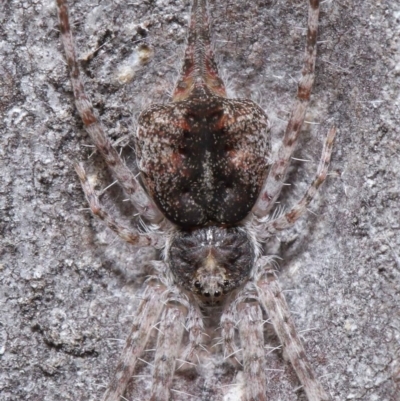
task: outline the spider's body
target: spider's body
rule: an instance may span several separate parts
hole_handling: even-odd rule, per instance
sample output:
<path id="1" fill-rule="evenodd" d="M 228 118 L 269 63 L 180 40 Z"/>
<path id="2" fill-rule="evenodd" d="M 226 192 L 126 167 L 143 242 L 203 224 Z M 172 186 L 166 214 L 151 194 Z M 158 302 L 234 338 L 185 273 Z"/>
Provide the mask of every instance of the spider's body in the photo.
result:
<path id="1" fill-rule="evenodd" d="M 254 243 L 243 228 L 227 228 L 215 226 L 200 228 L 191 231 L 182 231 L 175 234 L 168 250 L 168 263 L 177 284 L 197 295 L 202 302 L 209 305 L 217 304 L 231 291 L 238 288 L 247 281 L 254 265 L 255 254 Z"/>
<path id="2" fill-rule="evenodd" d="M 138 123 L 139 128 L 135 137 L 138 163 L 145 185 L 153 199 L 168 219 L 180 227 L 187 228 L 210 225 L 230 225 L 237 224 L 247 216 L 257 199 L 268 171 L 270 154 L 270 143 L 268 134 L 269 124 L 267 117 L 260 107 L 249 99 L 227 99 L 224 83 L 218 74 L 210 40 L 208 15 L 205 1 L 193 1 L 191 22 L 181 75 L 175 87 L 171 103 L 167 105 L 155 105 L 141 114 Z"/>
<path id="3" fill-rule="evenodd" d="M 247 216 L 256 201 L 268 170 L 269 144 L 267 133 L 268 121 L 261 109 L 250 100 L 227 99 L 210 94 L 208 97 L 198 98 L 194 96 L 180 102 L 153 106 L 140 115 L 138 123 L 139 127 L 135 138 L 139 168 L 148 191 L 166 217 L 179 227 L 190 228 L 215 224 L 235 225 Z"/>
<path id="4" fill-rule="evenodd" d="M 330 399 L 315 376 L 296 331 L 270 259 L 262 255 L 260 243 L 275 233 L 293 225 L 305 211 L 327 174 L 335 131 L 331 129 L 327 137 L 316 177 L 304 196 L 288 213 L 267 218 L 280 193 L 305 115 L 314 77 L 319 1 L 309 0 L 309 18 L 305 62 L 295 104 L 281 145 L 275 158 L 270 157 L 269 123 L 266 115 L 258 105 L 247 99 L 227 99 L 224 84 L 218 73 L 211 46 L 206 0 L 193 0 L 187 46 L 182 71 L 169 104 L 152 106 L 141 113 L 135 138 L 138 165 L 141 175 L 141 185 L 127 167 L 105 134 L 84 91 L 74 50 L 65 0 L 57 0 L 62 37 L 78 111 L 95 145 L 139 213 L 159 230 L 142 233 L 117 223 L 103 208 L 81 165 L 75 166 L 92 211 L 123 239 L 135 246 L 152 246 L 164 249 L 164 260 L 155 265 L 159 274 L 156 280 L 149 280 L 117 370 L 104 396 L 103 401 L 120 401 L 153 329 L 158 324 L 158 341 L 154 359 L 153 382 L 148 399 L 155 401 L 168 401 L 178 356 L 188 365 L 200 363 L 204 327 L 201 308 L 206 305 L 220 305 L 222 311 L 220 328 L 224 354 L 241 359 L 243 364 L 246 401 L 266 401 L 265 352 L 263 331 L 265 313 L 281 341 L 310 401 L 326 401 Z M 181 345 L 184 327 L 188 332 L 188 342 L 182 356 Z"/>

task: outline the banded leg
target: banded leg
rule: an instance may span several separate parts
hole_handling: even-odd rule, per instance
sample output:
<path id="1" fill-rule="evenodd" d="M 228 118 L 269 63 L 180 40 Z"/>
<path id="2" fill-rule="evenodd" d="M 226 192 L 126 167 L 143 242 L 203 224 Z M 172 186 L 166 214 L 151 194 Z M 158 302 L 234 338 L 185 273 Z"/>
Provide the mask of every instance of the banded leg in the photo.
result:
<path id="1" fill-rule="evenodd" d="M 165 241 L 158 235 L 153 233 L 140 233 L 136 230 L 134 230 L 116 222 L 114 218 L 110 215 L 107 212 L 103 207 L 95 191 L 87 177 L 84 169 L 81 164 L 76 164 L 75 169 L 81 182 L 82 187 L 92 212 L 98 218 L 105 222 L 105 224 L 121 238 L 125 241 L 137 247 L 141 247 L 152 246 L 160 249 L 164 244 Z"/>
<path id="2" fill-rule="evenodd" d="M 336 128 L 332 127 L 328 133 L 323 149 L 321 159 L 318 168 L 316 176 L 303 197 L 289 212 L 277 218 L 267 222 L 264 227 L 263 231 L 269 234 L 273 234 L 277 231 L 281 231 L 290 227 L 304 214 L 307 209 L 307 207 L 314 198 L 319 188 L 326 178 L 330 162 L 334 139 L 336 132 Z"/>
<path id="3" fill-rule="evenodd" d="M 246 302 L 238 304 L 238 315 L 239 321 L 238 325 L 242 351 L 243 355 L 244 375 L 244 382 L 247 384 L 246 389 L 246 401 L 266 401 L 266 387 L 265 362 L 265 357 L 264 340 L 262 312 L 258 302 Z"/>
<path id="4" fill-rule="evenodd" d="M 163 302 L 166 289 L 164 286 L 151 284 L 146 288 L 142 301 L 139 306 L 132 328 L 127 340 L 120 360 L 118 364 L 109 386 L 103 397 L 102 401 L 121 401 L 126 388 L 130 380 L 139 357 L 143 352 L 153 328 L 158 321 L 161 312 L 164 306 Z"/>
<path id="5" fill-rule="evenodd" d="M 105 134 L 103 127 L 96 115 L 90 100 L 86 94 L 80 74 L 78 63 L 76 57 L 73 38 L 69 22 L 68 11 L 66 0 L 57 0 L 61 36 L 69 70 L 76 106 L 79 114 L 89 135 L 97 150 L 102 156 L 115 177 L 131 200 L 138 212 L 144 217 L 153 223 L 159 223 L 164 217 L 146 193 L 137 180 L 134 175 L 127 167 L 122 159 Z"/>
<path id="6" fill-rule="evenodd" d="M 315 376 L 315 374 L 307 357 L 301 341 L 296 332 L 296 329 L 289 310 L 287 303 L 275 274 L 273 268 L 260 259 L 260 276 L 257 285 L 257 289 L 260 301 L 267 312 L 273 326 L 299 379 L 303 386 L 309 401 L 330 401 L 331 399 Z"/>
<path id="7" fill-rule="evenodd" d="M 303 123 L 311 92 L 314 80 L 316 53 L 319 7 L 319 0 L 309 0 L 307 38 L 306 42 L 305 57 L 301 78 L 298 85 L 297 98 L 293 107 L 285 132 L 282 144 L 279 148 L 276 161 L 272 165 L 262 189 L 259 197 L 255 205 L 252 210 L 257 217 L 265 217 L 274 205 L 281 191 L 290 162 L 290 160 L 296 146 L 301 127 Z"/>
<path id="8" fill-rule="evenodd" d="M 224 312 L 221 317 L 221 333 L 223 345 L 224 353 L 224 360 L 229 358 L 236 367 L 241 367 L 242 365 L 238 355 L 241 350 L 237 348 L 235 341 L 235 337 L 237 317 L 237 306 L 236 302 L 232 302 L 229 306 Z"/>
<path id="9" fill-rule="evenodd" d="M 186 308 L 180 304 L 171 303 L 166 306 L 161 318 L 161 323 L 160 325 L 154 364 L 153 380 L 150 401 L 168 401 L 170 398 L 170 389 L 175 371 L 176 359 L 182 342 L 182 338 L 185 327 L 184 324 L 187 312 Z"/>
<path id="10" fill-rule="evenodd" d="M 196 304 L 192 304 L 189 309 L 186 327 L 189 333 L 189 343 L 183 354 L 182 361 L 178 369 L 185 368 L 185 365 L 196 365 L 199 361 L 199 354 L 205 349 L 202 343 L 204 332 L 204 324 L 202 316 L 200 310 Z"/>

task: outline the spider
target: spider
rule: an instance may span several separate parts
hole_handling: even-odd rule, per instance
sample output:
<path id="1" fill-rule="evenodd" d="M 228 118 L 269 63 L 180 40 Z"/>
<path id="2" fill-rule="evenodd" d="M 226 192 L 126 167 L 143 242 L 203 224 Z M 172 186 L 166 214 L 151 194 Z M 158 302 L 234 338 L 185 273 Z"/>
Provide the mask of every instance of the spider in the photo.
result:
<path id="1" fill-rule="evenodd" d="M 154 247 L 162 250 L 163 259 L 154 264 L 158 274 L 148 280 L 120 361 L 102 401 L 120 401 L 154 328 L 158 331 L 151 388 L 148 399 L 160 401 L 169 399 L 178 356 L 186 364 L 195 365 L 201 362 L 204 328 L 203 315 L 214 308 L 220 310 L 221 343 L 225 354 L 242 364 L 246 400 L 266 400 L 265 353 L 264 345 L 263 316 L 267 315 L 310 401 L 325 401 L 331 398 L 316 378 L 295 328 L 289 309 L 277 279 L 272 258 L 262 253 L 262 243 L 278 232 L 292 226 L 304 213 L 327 175 L 336 128 L 331 128 L 326 138 L 316 176 L 300 201 L 287 213 L 270 213 L 280 193 L 303 122 L 314 79 L 319 4 L 319 0 L 309 0 L 305 60 L 294 106 L 276 157 L 271 161 L 268 117 L 258 105 L 248 99 L 228 99 L 214 59 L 210 38 L 207 0 L 193 0 L 188 37 L 181 74 L 175 86 L 170 103 L 151 106 L 140 114 L 134 138 L 140 177 L 136 177 L 128 168 L 109 140 L 84 90 L 75 53 L 66 0 L 57 0 L 61 34 L 71 79 L 77 109 L 95 146 L 140 215 L 148 223 L 146 232 L 120 225 L 103 207 L 81 163 L 75 167 L 92 212 L 124 240 L 136 247 Z M 188 340 L 182 352 L 181 348 L 185 329 Z"/>

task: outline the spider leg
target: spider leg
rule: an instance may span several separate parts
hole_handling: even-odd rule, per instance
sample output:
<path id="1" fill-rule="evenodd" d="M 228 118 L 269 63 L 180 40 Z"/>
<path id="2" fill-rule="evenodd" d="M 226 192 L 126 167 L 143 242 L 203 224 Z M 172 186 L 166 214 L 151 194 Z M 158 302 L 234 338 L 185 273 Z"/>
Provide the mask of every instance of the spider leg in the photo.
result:
<path id="1" fill-rule="evenodd" d="M 198 357 L 201 352 L 202 354 L 202 341 L 204 333 L 204 324 L 202 316 L 198 306 L 194 301 L 190 306 L 187 319 L 186 328 L 189 333 L 189 343 L 183 354 L 182 360 L 182 364 L 178 368 L 178 369 L 182 368 L 186 365 L 185 361 L 191 365 L 197 364 L 199 360 Z"/>
<path id="2" fill-rule="evenodd" d="M 274 205 L 281 191 L 290 162 L 291 157 L 296 146 L 298 137 L 302 126 L 309 101 L 314 79 L 315 66 L 319 8 L 319 0 L 309 0 L 307 37 L 304 63 L 302 71 L 302 76 L 298 84 L 297 94 L 297 98 L 293 107 L 285 132 L 282 144 L 279 148 L 276 161 L 273 163 L 264 184 L 259 197 L 252 211 L 258 217 L 266 216 Z"/>
<path id="3" fill-rule="evenodd" d="M 183 333 L 185 328 L 184 324 L 187 312 L 186 307 L 175 302 L 167 304 L 162 315 L 160 324 L 155 357 L 152 387 L 150 401 L 168 401 L 170 398 L 170 389 L 175 371 L 176 359 L 181 345 Z"/>
<path id="4" fill-rule="evenodd" d="M 163 299 L 166 289 L 163 285 L 149 284 L 144 292 L 143 299 L 140 304 L 129 335 L 126 342 L 121 358 L 118 364 L 109 386 L 103 397 L 103 401 L 121 401 L 126 388 L 135 368 L 138 359 L 143 352 L 149 338 L 151 332 L 158 320 L 161 312 L 164 307 Z"/>
<path id="5" fill-rule="evenodd" d="M 235 367 L 240 368 L 242 365 L 238 354 L 240 350 L 237 347 L 235 341 L 235 335 L 237 316 L 237 307 L 236 302 L 231 302 L 227 309 L 224 312 L 221 317 L 221 334 L 223 343 L 224 355 L 224 359 L 228 359 L 233 363 Z"/>
<path id="6" fill-rule="evenodd" d="M 75 169 L 79 177 L 84 192 L 92 212 L 96 216 L 100 219 L 121 238 L 127 242 L 137 247 L 153 246 L 159 248 L 163 246 L 164 242 L 159 235 L 152 233 L 148 233 L 142 234 L 137 231 L 120 224 L 115 221 L 113 217 L 108 214 L 101 204 L 99 199 L 86 174 L 82 164 L 76 164 Z"/>
<path id="7" fill-rule="evenodd" d="M 239 319 L 238 326 L 243 356 L 244 374 L 244 380 L 246 384 L 246 401 L 266 401 L 266 386 L 265 363 L 265 355 L 262 312 L 258 302 L 244 302 L 238 304 L 238 317 Z"/>
<path id="8" fill-rule="evenodd" d="M 267 222 L 263 228 L 264 231 L 270 234 L 274 234 L 276 231 L 280 231 L 290 227 L 304 214 L 307 209 L 307 207 L 314 198 L 321 184 L 325 181 L 327 174 L 330 162 L 334 139 L 336 132 L 336 128 L 332 127 L 328 133 L 323 149 L 316 176 L 303 197 L 290 211 L 273 220 Z"/>
<path id="9" fill-rule="evenodd" d="M 293 367 L 299 379 L 303 386 L 309 401 L 330 401 L 331 399 L 315 376 L 314 372 L 308 359 L 301 341 L 297 334 L 286 300 L 278 282 L 277 277 L 271 265 L 265 263 L 262 258 L 260 261 L 260 276 L 257 282 L 257 289 L 260 301 L 267 313 Z"/>
<path id="10" fill-rule="evenodd" d="M 111 171 L 129 197 L 139 213 L 153 223 L 159 223 L 164 217 L 146 193 L 137 180 L 134 175 L 127 167 L 122 159 L 105 134 L 103 127 L 96 115 L 90 100 L 85 91 L 81 77 L 74 47 L 74 42 L 69 22 L 68 11 L 66 0 L 57 0 L 58 12 L 59 16 L 61 36 L 69 70 L 77 110 L 92 141 L 106 162 Z"/>

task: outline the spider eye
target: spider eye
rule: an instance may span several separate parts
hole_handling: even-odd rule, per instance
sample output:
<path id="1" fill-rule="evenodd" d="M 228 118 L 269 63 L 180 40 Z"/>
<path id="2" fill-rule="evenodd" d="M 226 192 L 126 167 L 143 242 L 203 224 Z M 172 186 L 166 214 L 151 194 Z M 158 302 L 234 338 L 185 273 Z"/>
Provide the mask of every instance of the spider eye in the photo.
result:
<path id="1" fill-rule="evenodd" d="M 210 297 L 210 293 L 207 291 L 206 293 L 205 291 L 203 295 L 206 297 Z"/>
<path id="2" fill-rule="evenodd" d="M 198 281 L 197 280 L 194 284 L 194 285 L 196 288 L 200 288 L 201 287 L 201 283 Z"/>
<path id="3" fill-rule="evenodd" d="M 221 294 L 221 292 L 219 291 L 215 291 L 214 294 L 215 297 L 219 297 Z"/>

